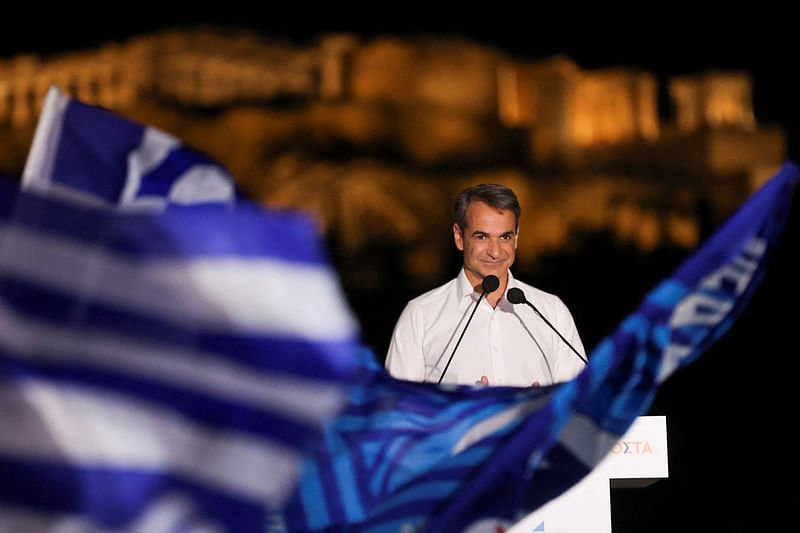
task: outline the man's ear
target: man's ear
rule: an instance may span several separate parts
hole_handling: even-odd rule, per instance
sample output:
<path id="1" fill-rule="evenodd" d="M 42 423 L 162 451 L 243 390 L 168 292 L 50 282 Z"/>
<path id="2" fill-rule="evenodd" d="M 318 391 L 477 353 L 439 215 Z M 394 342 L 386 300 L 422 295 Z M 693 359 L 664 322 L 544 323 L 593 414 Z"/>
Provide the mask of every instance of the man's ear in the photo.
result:
<path id="1" fill-rule="evenodd" d="M 514 241 L 514 249 L 516 250 L 518 245 L 519 229 L 518 227 L 515 232 Z"/>
<path id="2" fill-rule="evenodd" d="M 459 226 L 458 223 L 454 223 L 453 226 L 454 241 L 456 246 L 458 250 L 463 251 L 464 248 L 463 243 L 463 235 Z"/>

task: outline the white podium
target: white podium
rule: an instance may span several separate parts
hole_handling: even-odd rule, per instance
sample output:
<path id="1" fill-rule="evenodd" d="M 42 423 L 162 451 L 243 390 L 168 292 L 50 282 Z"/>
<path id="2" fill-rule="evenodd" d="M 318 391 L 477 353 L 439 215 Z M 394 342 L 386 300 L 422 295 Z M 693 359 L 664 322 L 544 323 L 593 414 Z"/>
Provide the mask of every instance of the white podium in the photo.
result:
<path id="1" fill-rule="evenodd" d="M 638 418 L 598 466 L 579 483 L 568 491 L 507 529 L 505 533 L 611 533 L 610 487 L 643 487 L 668 476 L 668 461 L 665 416 L 644 416 Z"/>

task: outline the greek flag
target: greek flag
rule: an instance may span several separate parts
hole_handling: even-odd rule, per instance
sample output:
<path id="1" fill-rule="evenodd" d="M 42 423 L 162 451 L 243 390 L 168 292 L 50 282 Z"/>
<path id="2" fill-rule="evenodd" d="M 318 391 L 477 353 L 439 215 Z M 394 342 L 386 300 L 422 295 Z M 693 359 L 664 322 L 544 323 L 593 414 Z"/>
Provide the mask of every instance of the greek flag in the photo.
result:
<path id="1" fill-rule="evenodd" d="M 246 531 L 461 532 L 489 519 L 509 524 L 569 489 L 603 458 L 636 417 L 646 412 L 659 385 L 676 370 L 692 362 L 730 327 L 759 283 L 783 226 L 800 172 L 790 163 L 746 203 L 711 240 L 647 295 L 639 308 L 591 352 L 589 366 L 572 382 L 536 389 L 445 387 L 394 380 L 358 342 L 358 329 L 310 222 L 294 214 L 268 211 L 239 200 L 222 167 L 164 134 L 70 99 L 51 89 L 25 170 L 23 193 L 0 184 L 0 452 L 0 531 Z"/>
<path id="2" fill-rule="evenodd" d="M 263 531 L 269 515 L 284 504 L 295 484 L 302 456 L 321 441 L 323 423 L 342 409 L 356 369 L 358 329 L 312 223 L 302 216 L 238 204 L 234 210 L 210 204 L 154 213 L 93 207 L 0 185 L 0 532 L 70 532 Z"/>
<path id="3" fill-rule="evenodd" d="M 298 489 L 281 516 L 272 517 L 273 531 L 422 532 L 462 532 L 486 523 L 510 525 L 567 490 L 596 466 L 636 419 L 647 412 L 659 385 L 678 369 L 691 363 L 725 332 L 743 309 L 762 277 L 787 218 L 800 171 L 789 163 L 733 216 L 723 227 L 673 273 L 648 293 L 637 310 L 591 352 L 589 364 L 574 381 L 538 389 L 495 389 L 448 388 L 396 381 L 365 358 L 365 370 L 345 412 L 331 424 L 325 435 L 325 447 L 306 462 Z"/>
<path id="4" fill-rule="evenodd" d="M 22 177 L 23 188 L 97 205 L 114 206 L 121 208 L 161 210 L 168 206 L 207 203 L 233 204 L 238 194 L 233 179 L 223 167 L 201 152 L 183 144 L 176 138 L 155 128 L 141 125 L 101 108 L 70 99 L 55 86 L 49 88 Z"/>

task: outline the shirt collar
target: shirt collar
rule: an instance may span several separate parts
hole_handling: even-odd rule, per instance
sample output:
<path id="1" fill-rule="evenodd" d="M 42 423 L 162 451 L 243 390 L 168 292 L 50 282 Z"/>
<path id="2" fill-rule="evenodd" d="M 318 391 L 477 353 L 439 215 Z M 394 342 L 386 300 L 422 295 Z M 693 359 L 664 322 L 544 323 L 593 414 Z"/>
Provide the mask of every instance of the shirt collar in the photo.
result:
<path id="1" fill-rule="evenodd" d="M 473 297 L 477 298 L 481 294 L 473 289 L 467 277 L 464 268 L 462 267 L 456 280 L 457 294 L 462 298 L 469 296 L 476 295 Z M 508 272 L 508 282 L 506 288 L 506 292 L 509 288 L 517 286 L 510 269 Z M 505 293 L 502 299 L 505 300 Z"/>

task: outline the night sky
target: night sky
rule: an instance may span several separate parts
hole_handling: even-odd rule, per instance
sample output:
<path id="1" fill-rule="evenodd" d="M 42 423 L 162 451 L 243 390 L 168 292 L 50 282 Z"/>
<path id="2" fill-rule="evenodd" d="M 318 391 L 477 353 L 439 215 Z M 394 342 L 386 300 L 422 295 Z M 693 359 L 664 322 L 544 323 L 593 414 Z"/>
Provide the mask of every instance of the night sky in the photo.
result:
<path id="1" fill-rule="evenodd" d="M 794 19 L 786 13 L 735 13 L 714 17 L 692 17 L 653 7 L 646 17 L 633 18 L 628 12 L 589 12 L 578 23 L 563 16 L 527 14 L 515 9 L 490 13 L 479 12 L 468 19 L 435 15 L 409 7 L 383 9 L 357 15 L 307 6 L 314 19 L 304 21 L 288 9 L 276 11 L 267 5 L 259 9 L 235 10 L 223 14 L 213 9 L 166 15 L 151 10 L 105 13 L 84 9 L 59 8 L 44 18 L 32 8 L 0 21 L 0 56 L 9 57 L 24 52 L 51 53 L 93 47 L 113 39 L 122 41 L 137 34 L 166 27 L 203 23 L 246 28 L 302 44 L 322 33 L 347 30 L 367 37 L 387 34 L 410 35 L 430 33 L 459 36 L 496 47 L 520 58 L 546 57 L 558 53 L 566 54 L 585 69 L 628 65 L 651 71 L 665 85 L 668 77 L 713 69 L 744 70 L 754 77 L 754 112 L 759 123 L 781 125 L 788 134 L 789 158 L 799 160 L 800 148 L 792 133 L 800 130 L 800 76 L 796 74 L 798 41 Z M 669 415 L 671 478 L 649 488 L 615 495 L 615 531 L 765 531 L 790 515 L 789 501 L 778 480 L 797 474 L 793 442 L 782 427 L 793 422 L 788 408 L 794 403 L 791 359 L 798 355 L 791 331 L 798 285 L 793 276 L 799 267 L 797 251 L 798 224 L 796 215 L 775 267 L 738 327 L 692 369 L 669 381 L 654 403 L 654 413 Z M 725 356 L 744 347 L 752 357 L 734 362 Z"/>

